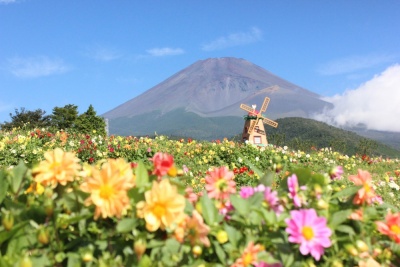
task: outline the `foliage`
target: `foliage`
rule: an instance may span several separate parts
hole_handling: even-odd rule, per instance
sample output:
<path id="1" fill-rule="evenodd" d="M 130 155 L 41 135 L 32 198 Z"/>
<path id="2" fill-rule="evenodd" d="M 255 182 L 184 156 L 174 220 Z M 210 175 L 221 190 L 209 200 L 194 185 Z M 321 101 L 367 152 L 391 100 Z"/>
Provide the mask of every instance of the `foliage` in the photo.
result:
<path id="1" fill-rule="evenodd" d="M 106 125 L 104 119 L 96 115 L 96 111 L 94 109 L 92 105 L 90 105 L 87 111 L 80 115 L 77 119 L 75 123 L 75 129 L 79 132 L 87 133 L 91 133 L 94 131 L 100 134 L 100 135 L 104 135 L 106 134 L 106 130 L 105 129 Z"/>
<path id="2" fill-rule="evenodd" d="M 54 127 L 59 130 L 63 130 L 71 128 L 74 128 L 76 122 L 78 117 L 78 106 L 72 104 L 68 104 L 63 107 L 54 107 L 53 110 L 51 117 L 51 125 Z"/>
<path id="3" fill-rule="evenodd" d="M 383 266 L 399 266 L 400 246 L 389 236 L 379 231 L 375 222 L 384 222 L 389 210 L 394 214 L 399 213 L 399 160 L 369 157 L 350 157 L 328 149 L 312 150 L 309 154 L 286 147 L 269 146 L 261 147 L 224 140 L 211 142 L 202 142 L 189 139 L 171 140 L 163 136 L 152 138 L 143 138 L 113 136 L 107 137 L 97 134 L 83 134 L 68 131 L 16 130 L 0 133 L 0 202 L 2 226 L 0 226 L 0 266 L 12 266 L 30 261 L 34 266 L 228 266 L 253 257 L 252 267 L 261 262 L 281 264 L 285 266 L 359 266 L 372 258 Z M 86 201 L 93 192 L 82 186 L 88 177 L 97 177 L 94 173 L 111 165 L 112 160 L 122 158 L 127 162 L 136 186 L 127 191 L 129 207 L 123 213 L 95 219 L 95 212 L 101 205 Z M 318 216 L 326 219 L 330 232 L 331 246 L 325 248 L 320 260 L 309 254 L 301 255 L 298 244 L 289 242 L 288 221 L 294 211 L 315 210 Z M 146 218 L 143 214 L 143 200 L 148 201 L 150 191 L 160 179 L 169 181 L 173 186 L 177 186 L 177 194 L 186 197 L 184 212 L 185 221 L 179 221 L 153 231 L 148 230 Z M 53 187 L 40 184 L 49 174 L 39 179 L 39 170 L 53 167 L 57 171 L 67 170 L 64 163 L 43 165 L 45 152 L 61 148 L 65 153 L 72 152 L 80 159 L 79 171 L 72 175 L 72 181 L 66 179 L 64 174 L 59 181 L 71 181 Z M 233 173 L 237 193 L 229 193 L 228 199 L 214 198 L 209 189 L 211 173 L 221 166 L 228 166 Z M 371 203 L 355 204 L 354 200 L 361 189 L 376 193 Z M 371 180 L 364 185 L 357 185 L 351 175 L 357 174 L 359 168 L 371 173 Z M 287 181 L 294 175 L 298 178 L 298 187 L 291 187 Z M 105 197 L 114 192 L 106 186 L 98 195 Z M 223 177 L 213 185 L 225 191 Z M 157 151 L 167 152 L 175 157 L 160 157 Z M 157 214 L 163 214 L 156 204 L 152 209 Z M 122 169 L 117 172 L 103 172 L 127 175 Z M 207 234 L 201 239 L 199 229 Z M 159 159 L 165 159 L 164 163 L 155 164 Z M 266 197 L 267 186 L 272 194 Z M 301 207 L 296 206 L 295 198 L 301 203 Z M 59 157 L 67 160 L 72 155 Z M 276 193 L 276 202 L 271 201 Z"/>
<path id="4" fill-rule="evenodd" d="M 40 109 L 33 111 L 29 111 L 24 108 L 19 109 L 21 110 L 15 109 L 15 114 L 10 113 L 11 122 L 5 122 L 1 125 L 1 129 L 6 131 L 15 128 L 25 128 L 30 129 L 46 127 L 50 125 L 50 117 L 45 115 L 46 112 Z"/>

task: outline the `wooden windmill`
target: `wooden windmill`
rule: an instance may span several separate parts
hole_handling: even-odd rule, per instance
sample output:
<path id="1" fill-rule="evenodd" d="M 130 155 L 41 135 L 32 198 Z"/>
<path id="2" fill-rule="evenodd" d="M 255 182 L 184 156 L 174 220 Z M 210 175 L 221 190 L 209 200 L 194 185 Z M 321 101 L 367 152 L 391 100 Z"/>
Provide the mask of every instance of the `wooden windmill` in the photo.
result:
<path id="1" fill-rule="evenodd" d="M 248 112 L 248 114 L 245 118 L 245 122 L 242 135 L 242 142 L 248 141 L 250 143 L 258 145 L 266 145 L 268 144 L 266 136 L 265 128 L 264 127 L 264 123 L 276 128 L 278 125 L 278 123 L 263 116 L 261 112 L 265 112 L 269 104 L 270 98 L 266 97 L 264 101 L 260 110 L 258 112 L 256 109 L 256 104 L 251 107 L 244 104 L 240 104 L 240 108 Z"/>

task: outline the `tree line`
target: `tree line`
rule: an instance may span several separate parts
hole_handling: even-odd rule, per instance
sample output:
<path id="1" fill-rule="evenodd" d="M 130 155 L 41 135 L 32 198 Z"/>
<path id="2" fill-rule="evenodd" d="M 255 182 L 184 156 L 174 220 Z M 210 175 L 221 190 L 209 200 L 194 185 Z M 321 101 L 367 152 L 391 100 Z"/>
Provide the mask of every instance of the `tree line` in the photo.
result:
<path id="1" fill-rule="evenodd" d="M 54 107 L 51 115 L 46 115 L 46 111 L 40 109 L 32 110 L 26 110 L 25 108 L 15 109 L 15 113 L 10 113 L 11 121 L 6 121 L 0 124 L 0 129 L 4 131 L 9 131 L 15 128 L 31 129 L 44 128 L 49 128 L 55 130 L 71 130 L 83 133 L 93 133 L 95 130 L 97 134 L 104 135 L 106 134 L 106 124 L 104 118 L 97 115 L 95 109 L 91 104 L 83 114 L 79 114 L 77 105 L 69 104 L 62 107 Z"/>

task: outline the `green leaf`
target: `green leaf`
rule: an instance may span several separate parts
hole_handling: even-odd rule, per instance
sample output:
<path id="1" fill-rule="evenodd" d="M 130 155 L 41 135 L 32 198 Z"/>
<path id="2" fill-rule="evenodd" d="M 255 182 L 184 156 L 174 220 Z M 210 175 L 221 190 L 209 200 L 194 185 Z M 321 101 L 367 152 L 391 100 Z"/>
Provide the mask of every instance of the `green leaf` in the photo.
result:
<path id="1" fill-rule="evenodd" d="M 1 170 L 0 173 L 0 204 L 2 203 L 7 193 L 7 192 L 9 185 L 8 181 L 7 180 L 7 173 L 5 171 Z"/>
<path id="2" fill-rule="evenodd" d="M 136 224 L 136 220 L 133 218 L 125 218 L 118 222 L 118 223 L 116 227 L 117 232 L 122 233 L 130 232 L 131 231 L 135 228 Z"/>
<path id="3" fill-rule="evenodd" d="M 332 215 L 329 220 L 329 225 L 331 229 L 335 229 L 337 226 L 341 224 L 348 219 L 348 217 L 352 212 L 352 210 L 348 209 L 349 210 L 344 210 L 338 211 L 332 214 Z"/>
<path id="4" fill-rule="evenodd" d="M 241 156 L 246 164 L 250 167 L 250 169 L 254 171 L 259 177 L 263 177 L 264 175 L 264 173 L 258 168 L 248 160 L 245 156 L 241 155 Z"/>
<path id="5" fill-rule="evenodd" d="M 240 198 L 238 195 L 230 195 L 230 200 L 235 209 L 240 215 L 245 216 L 249 214 L 251 205 L 250 206 L 250 202 L 245 199 Z"/>
<path id="6" fill-rule="evenodd" d="M 11 189 L 14 194 L 16 194 L 19 190 L 23 179 L 28 169 L 23 161 L 20 161 L 18 165 L 12 169 L 11 177 Z"/>
<path id="7" fill-rule="evenodd" d="M 77 253 L 68 253 L 68 262 L 67 267 L 79 267 L 81 266 L 80 257 Z"/>
<path id="8" fill-rule="evenodd" d="M 220 261 L 225 265 L 226 263 L 226 255 L 224 251 L 221 247 L 219 243 L 216 241 L 214 241 L 212 242 L 215 249 L 215 251 Z"/>
<path id="9" fill-rule="evenodd" d="M 200 199 L 201 208 L 202 214 L 204 219 L 208 225 L 212 225 L 217 222 L 219 222 L 218 213 L 218 211 L 215 205 L 211 199 L 209 198 L 207 193 L 205 191 L 203 195 Z"/>
<path id="10" fill-rule="evenodd" d="M 335 231 L 337 231 L 350 235 L 355 235 L 355 232 L 353 228 L 347 225 L 340 225 L 335 228 Z"/>
<path id="11" fill-rule="evenodd" d="M 148 255 L 143 255 L 143 256 L 139 262 L 138 267 L 150 267 L 152 262 Z"/>
<path id="12" fill-rule="evenodd" d="M 17 224 L 13 226 L 13 228 L 9 231 L 1 231 L 0 234 L 0 245 L 5 241 L 9 239 L 15 235 L 19 230 L 29 223 L 28 221 L 24 221 L 22 222 Z"/>
<path id="13" fill-rule="evenodd" d="M 260 184 L 262 184 L 268 187 L 271 187 L 275 179 L 275 174 L 272 172 L 267 172 L 267 173 L 261 176 L 260 180 Z"/>
<path id="14" fill-rule="evenodd" d="M 225 223 L 224 224 L 224 228 L 225 230 L 228 234 L 229 242 L 235 247 L 237 247 L 238 244 L 240 239 L 242 238 L 242 236 L 241 232 L 236 229 L 236 228 L 229 225 Z"/>
<path id="15" fill-rule="evenodd" d="M 137 166 L 135 170 L 136 180 L 136 185 L 138 188 L 143 187 L 145 187 L 149 182 L 149 178 L 148 171 L 146 167 L 142 161 L 139 161 Z"/>
<path id="16" fill-rule="evenodd" d="M 349 197 L 355 194 L 361 187 L 362 186 L 350 186 L 352 187 L 348 187 L 336 193 L 331 197 L 333 198 L 338 198 Z"/>

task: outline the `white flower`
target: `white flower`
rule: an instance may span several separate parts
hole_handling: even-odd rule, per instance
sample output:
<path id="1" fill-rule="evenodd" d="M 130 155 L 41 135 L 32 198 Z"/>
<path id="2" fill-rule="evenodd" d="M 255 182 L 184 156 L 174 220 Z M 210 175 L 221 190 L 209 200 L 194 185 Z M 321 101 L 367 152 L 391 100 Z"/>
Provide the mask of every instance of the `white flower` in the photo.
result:
<path id="1" fill-rule="evenodd" d="M 242 161 L 242 158 L 239 157 L 238 160 L 238 162 L 242 163 L 243 159 Z"/>
<path id="2" fill-rule="evenodd" d="M 388 184 L 390 188 L 397 190 L 397 191 L 400 190 L 399 184 L 398 186 L 395 182 L 391 181 L 388 183 Z"/>
<path id="3" fill-rule="evenodd" d="M 259 161 L 259 157 L 256 157 L 255 160 L 258 161 Z"/>

